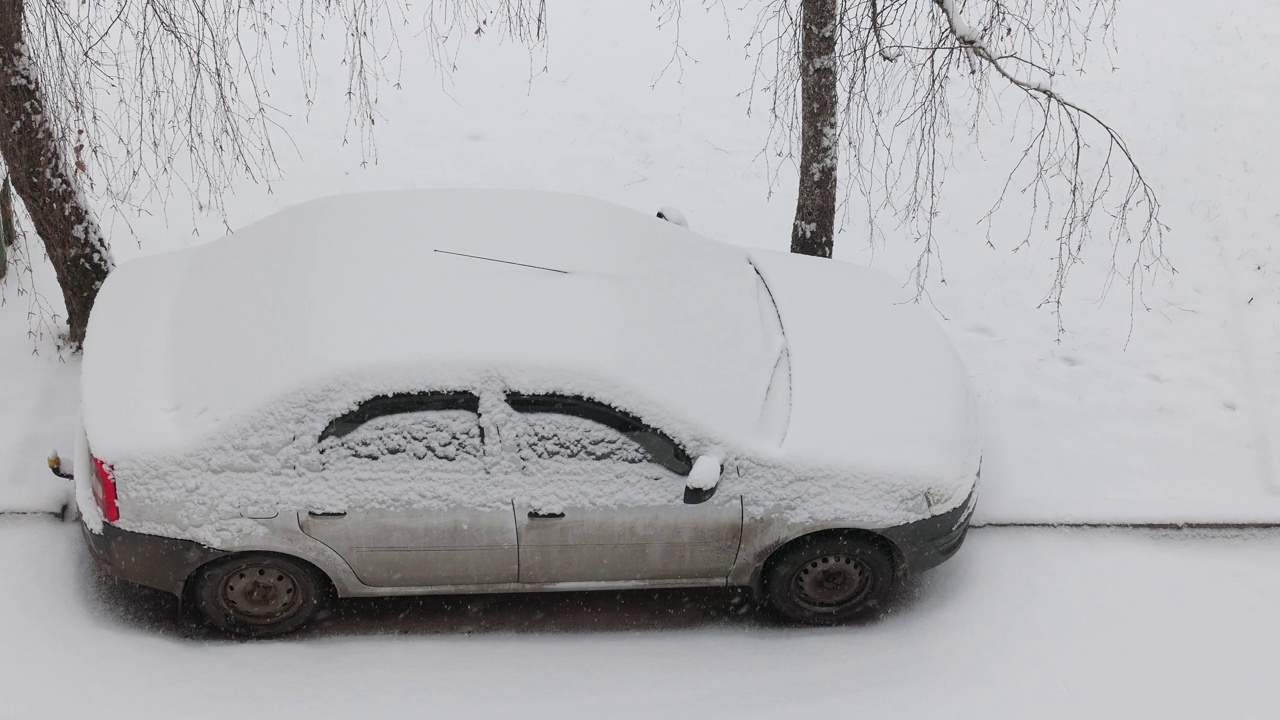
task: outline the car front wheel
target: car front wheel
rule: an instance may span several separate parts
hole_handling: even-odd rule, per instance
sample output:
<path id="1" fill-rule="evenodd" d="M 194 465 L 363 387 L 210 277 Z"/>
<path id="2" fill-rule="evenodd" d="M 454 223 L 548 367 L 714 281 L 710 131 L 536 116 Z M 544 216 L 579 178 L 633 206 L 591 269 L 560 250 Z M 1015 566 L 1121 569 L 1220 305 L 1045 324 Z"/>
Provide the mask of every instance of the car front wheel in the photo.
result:
<path id="1" fill-rule="evenodd" d="M 808 624 L 834 624 L 860 618 L 876 610 L 892 591 L 896 577 L 895 563 L 891 552 L 880 544 L 863 537 L 841 534 L 822 534 L 800 539 L 783 548 L 770 560 L 763 577 L 765 594 L 771 608 L 785 619 Z"/>
<path id="2" fill-rule="evenodd" d="M 287 557 L 263 553 L 247 553 L 215 561 L 200 574 L 194 590 L 194 601 L 202 615 L 214 626 L 226 632 L 255 637 L 273 636 L 293 631 L 311 619 L 323 604 L 325 584 L 317 571 L 305 564 Z"/>

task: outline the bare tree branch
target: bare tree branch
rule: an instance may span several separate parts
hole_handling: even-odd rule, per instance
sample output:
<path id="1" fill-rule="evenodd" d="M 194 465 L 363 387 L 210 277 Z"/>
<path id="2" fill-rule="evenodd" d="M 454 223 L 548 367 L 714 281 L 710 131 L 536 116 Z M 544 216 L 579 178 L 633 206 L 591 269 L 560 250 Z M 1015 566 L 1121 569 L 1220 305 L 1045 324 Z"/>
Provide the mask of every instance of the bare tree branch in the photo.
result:
<path id="1" fill-rule="evenodd" d="M 1043 302 L 1054 311 L 1061 331 L 1063 292 L 1071 271 L 1099 233 L 1110 243 L 1111 279 L 1128 283 L 1137 301 L 1147 273 L 1172 269 L 1163 254 L 1159 201 L 1120 132 L 1093 110 L 1064 97 L 1053 86 L 1053 80 L 1067 70 L 1082 71 L 1091 45 L 1110 50 L 1115 0 L 933 0 L 840 0 L 838 54 L 845 218 L 860 203 L 873 247 L 885 241 L 885 223 L 908 235 L 920 246 L 911 280 L 920 299 L 931 277 L 947 282 L 935 229 L 956 131 L 979 138 L 1003 96 L 992 79 L 1017 92 L 1025 105 L 1014 112 L 1022 149 L 993 205 L 984 216 L 990 244 L 992 222 L 1013 189 L 1030 202 L 1030 222 L 1020 248 L 1050 240 L 1056 247 L 1055 270 Z M 753 106 L 765 94 L 772 124 L 767 144 L 772 188 L 781 163 L 796 163 L 795 143 L 806 126 L 824 119 L 803 117 L 798 92 L 802 75 L 802 0 L 769 0 L 761 4 L 747 48 L 757 71 L 747 94 Z M 801 170 L 801 194 L 809 177 Z"/>
<path id="2" fill-rule="evenodd" d="M 1005 59 L 1018 59 L 1034 68 L 1041 68 L 1035 63 L 1007 55 L 996 56 L 978 33 L 963 22 L 952 0 L 932 0 L 945 18 L 951 33 L 970 56 L 979 60 L 1011 85 L 1021 90 L 1039 107 L 1045 118 L 1043 128 L 1047 129 L 1053 122 L 1066 123 L 1065 148 L 1044 150 L 1044 131 L 1024 150 L 1019 165 L 1030 159 L 1037 161 L 1036 188 L 1044 188 L 1050 165 L 1062 167 L 1069 185 L 1067 207 L 1062 211 L 1056 238 L 1058 248 L 1055 278 L 1044 302 L 1052 306 L 1061 332 L 1061 305 L 1068 274 L 1079 261 L 1095 212 L 1101 209 L 1104 196 L 1112 190 L 1113 172 L 1112 163 L 1116 152 L 1129 173 L 1108 233 L 1115 244 L 1132 241 L 1128 220 L 1131 208 L 1142 208 L 1140 245 L 1147 245 L 1134 257 L 1127 276 L 1130 280 L 1143 271 L 1145 262 L 1167 266 L 1161 246 L 1164 227 L 1159 220 L 1160 204 L 1152 187 L 1148 184 L 1129 148 L 1117 130 L 1092 112 L 1065 98 L 1047 85 L 1017 77 L 1002 64 Z M 1086 146 L 1081 125 L 1086 119 L 1106 135 L 1107 145 L 1101 167 L 1090 178 L 1080 167 Z M 1004 199 L 1004 191 L 988 215 L 988 219 Z M 1116 269 L 1118 259 L 1113 249 L 1112 268 Z M 1045 187 L 1045 195 L 1052 202 L 1050 191 Z"/>
<path id="3" fill-rule="evenodd" d="M 381 89 L 400 82 L 401 36 L 410 31 L 429 48 L 440 72 L 449 73 L 460 40 L 490 32 L 538 47 L 545 35 L 546 0 L 431 0 L 418 7 L 405 0 L 120 0 L 110 3 L 51 0 L 4 0 L 0 5 L 0 79 L 14 87 L 0 113 L 31 132 L 5 146 L 4 161 L 57 270 L 69 311 L 73 345 L 81 334 L 94 296 L 111 265 L 105 235 L 131 234 L 130 219 L 156 201 L 165 208 L 179 187 L 194 200 L 190 212 L 222 214 L 224 194 L 241 178 L 268 186 L 279 176 L 277 144 L 292 144 L 282 125 L 289 113 L 272 99 L 279 55 L 294 57 L 306 107 L 317 101 L 319 71 L 315 57 L 329 30 L 339 31 L 346 74 L 347 141 L 359 143 L 365 161 L 378 160 L 374 135 Z M 90 276 L 67 285 L 77 267 L 77 242 L 102 260 Z M 89 201 L 91 195 L 108 211 L 105 232 Z"/>

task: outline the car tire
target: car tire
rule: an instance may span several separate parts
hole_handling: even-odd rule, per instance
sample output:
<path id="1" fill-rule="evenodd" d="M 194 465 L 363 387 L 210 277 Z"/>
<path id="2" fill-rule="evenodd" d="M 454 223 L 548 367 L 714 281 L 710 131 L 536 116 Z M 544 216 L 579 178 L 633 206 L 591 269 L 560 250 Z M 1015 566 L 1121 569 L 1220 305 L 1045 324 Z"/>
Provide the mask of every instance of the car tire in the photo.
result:
<path id="1" fill-rule="evenodd" d="M 194 604 L 208 622 L 224 632 L 251 637 L 266 637 L 284 634 L 295 630 L 311 620 L 324 603 L 327 585 L 322 575 L 310 565 L 286 556 L 264 553 L 245 553 L 213 561 L 200 572 L 193 591 Z"/>
<path id="2" fill-rule="evenodd" d="M 832 625 L 862 618 L 878 609 L 893 590 L 896 580 L 896 567 L 892 552 L 882 544 L 871 539 L 851 534 L 826 533 L 799 539 L 784 547 L 771 557 L 762 578 L 765 599 L 776 614 L 789 621 L 808 624 Z"/>

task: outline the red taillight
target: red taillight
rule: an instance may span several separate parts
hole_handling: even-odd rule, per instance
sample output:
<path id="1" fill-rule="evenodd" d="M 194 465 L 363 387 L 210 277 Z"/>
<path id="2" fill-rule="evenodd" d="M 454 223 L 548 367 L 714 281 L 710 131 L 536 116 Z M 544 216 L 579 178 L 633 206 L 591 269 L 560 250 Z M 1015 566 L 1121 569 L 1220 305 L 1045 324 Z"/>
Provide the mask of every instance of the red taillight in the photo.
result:
<path id="1" fill-rule="evenodd" d="M 94 474 L 93 493 L 106 522 L 116 522 L 119 518 L 116 489 L 112 466 L 93 456 Z"/>

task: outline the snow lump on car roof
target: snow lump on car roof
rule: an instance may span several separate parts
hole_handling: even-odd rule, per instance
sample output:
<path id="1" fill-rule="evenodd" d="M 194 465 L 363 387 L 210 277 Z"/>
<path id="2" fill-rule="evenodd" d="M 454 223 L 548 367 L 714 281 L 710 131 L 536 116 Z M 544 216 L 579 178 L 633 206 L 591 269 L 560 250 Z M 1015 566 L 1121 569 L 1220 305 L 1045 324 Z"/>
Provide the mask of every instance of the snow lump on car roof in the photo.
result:
<path id="1" fill-rule="evenodd" d="M 691 424 L 733 437 L 753 433 L 783 340 L 763 311 L 760 280 L 743 251 L 644 214 L 587 197 L 532 191 L 413 190 L 336 196 L 292 207 L 206 245 L 128 262 L 112 273 L 98 298 L 86 340 L 83 373 L 84 422 L 96 452 L 109 456 L 141 454 L 187 444 L 279 396 L 322 386 L 372 394 L 414 389 L 414 385 L 469 387 L 487 376 L 523 390 L 593 393 L 660 426 Z"/>

